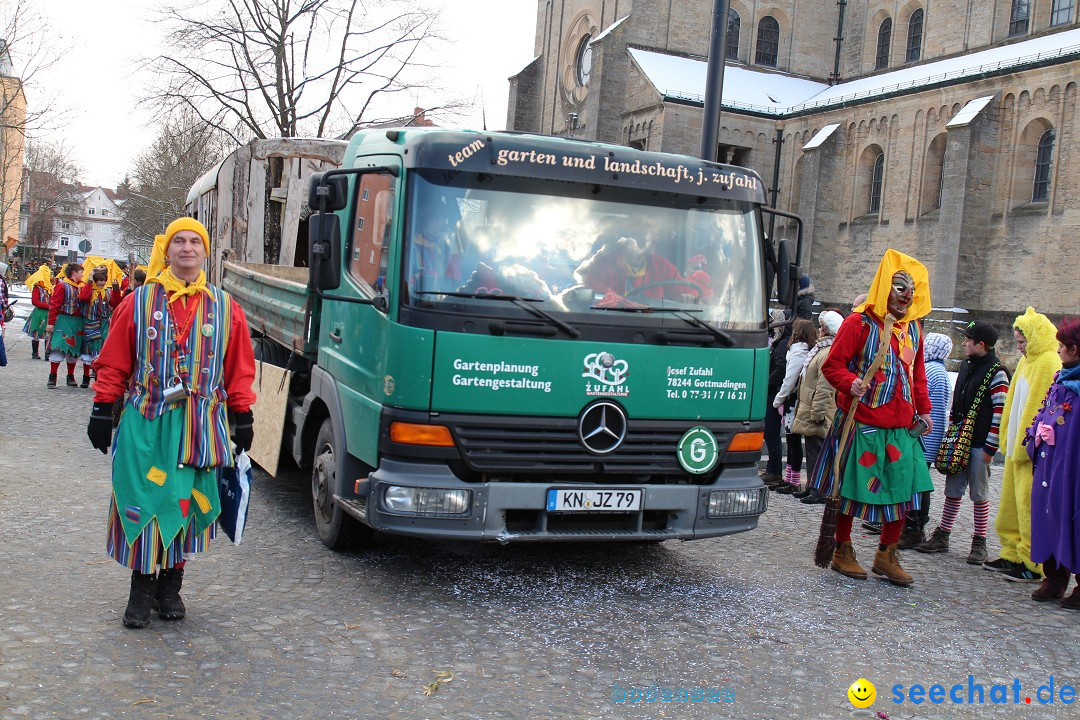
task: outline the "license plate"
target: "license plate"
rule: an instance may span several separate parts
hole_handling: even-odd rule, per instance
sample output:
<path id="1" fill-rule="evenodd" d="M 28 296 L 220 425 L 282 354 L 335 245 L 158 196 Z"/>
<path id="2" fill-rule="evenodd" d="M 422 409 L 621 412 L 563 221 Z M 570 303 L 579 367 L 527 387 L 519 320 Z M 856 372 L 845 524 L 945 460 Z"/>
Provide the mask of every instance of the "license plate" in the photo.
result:
<path id="1" fill-rule="evenodd" d="M 547 491 L 547 512 L 637 512 L 641 509 L 642 490 L 552 489 Z"/>

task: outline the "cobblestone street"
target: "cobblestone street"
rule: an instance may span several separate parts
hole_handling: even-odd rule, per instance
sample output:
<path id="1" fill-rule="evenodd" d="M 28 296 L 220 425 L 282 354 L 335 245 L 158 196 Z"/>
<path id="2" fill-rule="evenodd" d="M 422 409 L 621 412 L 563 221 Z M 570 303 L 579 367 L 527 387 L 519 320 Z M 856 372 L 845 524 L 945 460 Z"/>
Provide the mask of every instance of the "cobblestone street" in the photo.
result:
<path id="1" fill-rule="evenodd" d="M 189 564 L 184 589 L 187 620 L 131 631 L 119 622 L 127 598 L 128 574 L 104 554 L 110 461 L 91 447 L 85 433 L 92 391 L 62 387 L 46 391 L 47 363 L 33 360 L 20 323 L 8 326 L 9 366 L 0 370 L 0 525 L 5 560 L 0 566 L 0 719 L 17 718 L 553 718 L 867 718 L 880 710 L 892 718 L 1076 718 L 1080 710 L 1061 703 L 1062 685 L 1080 686 L 1080 614 L 1029 600 L 1033 585 L 1015 584 L 964 562 L 971 530 L 971 502 L 965 502 L 949 555 L 903 553 L 917 584 L 906 590 L 877 580 L 853 581 L 812 565 L 821 508 L 774 495 L 757 531 L 714 540 L 650 545 L 451 546 L 385 537 L 365 551 L 341 554 L 326 549 L 315 534 L 306 475 L 287 464 L 277 479 L 257 471 L 251 518 L 242 545 L 233 547 L 223 535 Z M 893 685 L 961 685 L 967 703 L 969 674 L 987 693 L 983 705 L 894 702 Z M 731 691 L 730 702 L 617 700 L 622 689 L 659 687 Z M 847 687 L 861 676 L 876 684 L 877 700 L 869 710 L 856 711 L 847 700 Z M 859 534 L 854 543 L 868 567 L 877 539 Z M 1055 704 L 1039 705 L 1036 690 L 1054 682 Z M 991 704 L 993 684 L 1008 684 L 1008 704 Z M 423 690 L 442 670 L 454 673 L 429 696 Z M 931 526 L 940 514 L 942 478 L 937 475 Z M 994 468 L 993 488 L 1000 487 L 1001 467 Z M 1013 703 L 1013 679 L 1023 688 Z M 998 544 L 991 531 L 991 558 Z"/>

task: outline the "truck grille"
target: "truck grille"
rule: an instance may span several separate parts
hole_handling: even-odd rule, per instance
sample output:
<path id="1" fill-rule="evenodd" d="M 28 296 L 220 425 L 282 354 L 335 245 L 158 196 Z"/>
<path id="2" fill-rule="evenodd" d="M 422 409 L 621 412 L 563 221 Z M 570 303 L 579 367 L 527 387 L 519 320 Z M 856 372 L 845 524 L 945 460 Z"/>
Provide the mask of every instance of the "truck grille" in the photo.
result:
<path id="1" fill-rule="evenodd" d="M 500 417 L 496 420 L 489 416 L 480 423 L 461 418 L 440 418 L 451 427 L 466 463 L 473 471 L 487 473 L 512 473 L 619 476 L 611 481 L 623 482 L 627 476 L 656 475 L 669 476 L 669 482 L 709 483 L 715 473 L 700 476 L 687 474 L 678 463 L 676 452 L 677 443 L 686 431 L 698 423 L 682 421 L 628 420 L 625 440 L 614 452 L 603 456 L 593 455 L 583 448 L 578 438 L 576 418 L 538 418 Z M 721 448 L 726 447 L 734 431 L 719 424 L 701 423 L 713 432 Z"/>

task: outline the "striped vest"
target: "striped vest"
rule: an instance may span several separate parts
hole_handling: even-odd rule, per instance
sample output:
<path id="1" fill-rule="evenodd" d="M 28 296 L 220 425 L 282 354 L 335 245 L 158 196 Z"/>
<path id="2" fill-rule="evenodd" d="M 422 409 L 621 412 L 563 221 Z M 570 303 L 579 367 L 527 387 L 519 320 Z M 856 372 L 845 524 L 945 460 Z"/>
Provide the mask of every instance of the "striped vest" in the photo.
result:
<path id="1" fill-rule="evenodd" d="M 84 315 L 86 322 L 84 330 L 86 340 L 96 340 L 101 338 L 103 324 L 110 320 L 112 313 L 112 308 L 109 302 L 108 290 L 106 295 L 96 299 L 92 299 L 84 304 Z"/>
<path id="2" fill-rule="evenodd" d="M 869 381 L 866 392 L 859 401 L 873 408 L 884 405 L 891 401 L 899 388 L 904 400 L 914 406 L 912 387 L 913 383 L 912 366 L 904 363 L 893 348 L 890 341 L 889 349 L 880 369 Z M 856 376 L 861 377 L 871 365 L 876 354 L 881 340 L 882 326 L 867 314 L 863 312 L 862 317 L 863 324 L 869 327 L 869 335 L 861 354 L 856 356 L 849 364 L 849 368 Z M 907 326 L 907 331 L 911 337 L 913 351 L 917 353 L 922 337 L 921 324 L 917 321 L 910 321 Z"/>
<path id="3" fill-rule="evenodd" d="M 178 373 L 166 292 L 159 283 L 150 283 L 134 290 L 133 304 L 136 354 L 129 404 L 150 421 L 178 405 L 183 406 L 186 416 L 177 463 L 199 468 L 231 466 L 234 462 L 226 411 L 227 394 L 224 388 L 224 358 L 229 339 L 232 303 L 230 296 L 215 286 L 207 285 L 186 342 L 188 372 L 185 378 L 190 388 L 190 395 L 178 403 L 166 403 L 162 391 Z"/>
<path id="4" fill-rule="evenodd" d="M 79 298 L 79 288 L 71 283 L 61 280 L 60 284 L 64 291 L 64 299 L 58 313 L 62 314 L 76 316 L 82 316 L 82 302 Z"/>

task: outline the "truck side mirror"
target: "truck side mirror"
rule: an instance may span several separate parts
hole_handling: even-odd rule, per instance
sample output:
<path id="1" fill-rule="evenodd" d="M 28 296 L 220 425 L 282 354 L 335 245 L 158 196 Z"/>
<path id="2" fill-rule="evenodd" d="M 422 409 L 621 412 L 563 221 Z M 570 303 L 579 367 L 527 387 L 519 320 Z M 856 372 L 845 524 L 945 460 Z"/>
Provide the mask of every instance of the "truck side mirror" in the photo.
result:
<path id="1" fill-rule="evenodd" d="M 791 261 L 792 255 L 791 240 L 781 240 L 778 244 L 776 293 L 778 301 L 783 305 L 790 306 L 794 298 L 794 287 L 798 272 L 798 268 Z"/>
<path id="2" fill-rule="evenodd" d="M 324 173 L 316 173 L 309 176 L 308 205 L 310 209 L 317 212 L 323 210 L 322 200 L 325 196 L 325 211 L 333 211 L 344 209 L 347 205 L 348 193 L 348 176 L 343 174 L 332 175 L 326 178 Z"/>
<path id="3" fill-rule="evenodd" d="M 309 266 L 315 287 L 320 290 L 336 290 L 341 284 L 341 247 L 339 218 L 333 214 L 316 213 L 310 216 L 308 221 L 309 233 Z"/>

